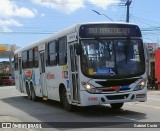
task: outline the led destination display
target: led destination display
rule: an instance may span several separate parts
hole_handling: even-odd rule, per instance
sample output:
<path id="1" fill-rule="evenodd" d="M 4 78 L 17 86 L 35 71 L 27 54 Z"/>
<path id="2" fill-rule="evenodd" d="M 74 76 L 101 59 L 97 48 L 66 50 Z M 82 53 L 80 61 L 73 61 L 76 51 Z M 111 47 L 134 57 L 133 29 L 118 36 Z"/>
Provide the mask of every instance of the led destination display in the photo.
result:
<path id="1" fill-rule="evenodd" d="M 102 25 L 97 24 L 95 25 L 84 25 L 80 27 L 80 37 L 82 38 L 95 37 L 99 37 L 114 36 L 126 36 L 141 37 L 140 29 L 135 25 L 125 25 L 121 24 L 117 25 L 113 24 L 100 24 Z"/>

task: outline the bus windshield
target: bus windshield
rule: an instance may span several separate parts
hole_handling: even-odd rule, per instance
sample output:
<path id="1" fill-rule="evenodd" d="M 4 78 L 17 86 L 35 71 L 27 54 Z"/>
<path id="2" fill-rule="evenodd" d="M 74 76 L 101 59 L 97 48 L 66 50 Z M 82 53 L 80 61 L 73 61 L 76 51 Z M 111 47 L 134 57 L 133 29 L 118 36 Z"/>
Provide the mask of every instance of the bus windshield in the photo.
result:
<path id="1" fill-rule="evenodd" d="M 130 77 L 134 76 L 141 75 L 145 72 L 145 64 L 143 46 L 142 40 L 138 39 L 129 39 L 125 38 L 127 39 L 97 39 L 81 40 L 81 44 L 83 49 L 83 52 L 81 56 L 81 65 L 82 72 L 85 76 L 93 78 L 113 78 L 120 77 L 118 78 L 125 77 Z"/>

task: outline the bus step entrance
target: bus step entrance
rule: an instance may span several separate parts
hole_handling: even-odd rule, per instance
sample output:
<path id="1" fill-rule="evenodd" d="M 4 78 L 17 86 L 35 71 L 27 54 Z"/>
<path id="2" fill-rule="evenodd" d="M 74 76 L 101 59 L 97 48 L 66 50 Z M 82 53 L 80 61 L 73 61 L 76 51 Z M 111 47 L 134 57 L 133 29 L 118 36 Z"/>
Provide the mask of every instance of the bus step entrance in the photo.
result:
<path id="1" fill-rule="evenodd" d="M 44 96 L 43 95 L 43 100 L 48 100 L 48 97 Z"/>

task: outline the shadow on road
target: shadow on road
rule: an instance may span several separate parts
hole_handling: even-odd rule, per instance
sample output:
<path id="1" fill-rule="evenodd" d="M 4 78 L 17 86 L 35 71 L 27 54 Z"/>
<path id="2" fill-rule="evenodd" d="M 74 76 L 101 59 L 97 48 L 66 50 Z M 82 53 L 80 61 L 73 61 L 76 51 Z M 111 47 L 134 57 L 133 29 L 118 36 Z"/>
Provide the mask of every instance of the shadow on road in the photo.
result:
<path id="1" fill-rule="evenodd" d="M 109 106 L 101 106 L 83 107 L 75 107 L 75 111 L 73 112 L 68 112 L 64 110 L 60 103 L 55 101 L 49 100 L 47 101 L 39 100 L 36 102 L 31 101 L 27 99 L 27 96 L 16 96 L 14 97 L 4 98 L 0 100 L 26 113 L 31 116 L 32 116 L 41 121 L 50 122 L 135 122 L 140 120 L 144 120 L 146 119 L 146 115 L 145 113 L 127 110 L 124 109 L 126 108 L 122 108 L 121 110 L 116 111 L 112 110 Z M 120 116 L 127 117 L 129 116 L 135 120 L 129 120 L 121 118 L 116 117 L 116 116 Z"/>

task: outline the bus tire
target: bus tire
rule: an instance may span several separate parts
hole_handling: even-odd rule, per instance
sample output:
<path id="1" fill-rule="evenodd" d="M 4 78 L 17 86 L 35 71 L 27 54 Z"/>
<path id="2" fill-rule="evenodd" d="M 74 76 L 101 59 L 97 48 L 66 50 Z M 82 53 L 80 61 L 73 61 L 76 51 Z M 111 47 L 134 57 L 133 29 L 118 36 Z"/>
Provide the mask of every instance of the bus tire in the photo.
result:
<path id="1" fill-rule="evenodd" d="M 26 88 L 28 99 L 31 100 L 32 99 L 31 96 L 31 91 L 28 85 L 27 84 Z"/>
<path id="2" fill-rule="evenodd" d="M 35 93 L 34 87 L 31 85 L 31 99 L 34 101 L 38 100 L 37 99 L 37 97 Z"/>
<path id="3" fill-rule="evenodd" d="M 61 94 L 61 100 L 63 108 L 68 111 L 72 111 L 73 109 L 72 105 L 69 103 L 67 96 L 66 90 L 67 89 L 63 88 Z"/>
<path id="4" fill-rule="evenodd" d="M 112 108 L 112 109 L 117 110 L 118 110 L 122 107 L 124 103 L 114 103 L 110 104 Z"/>

